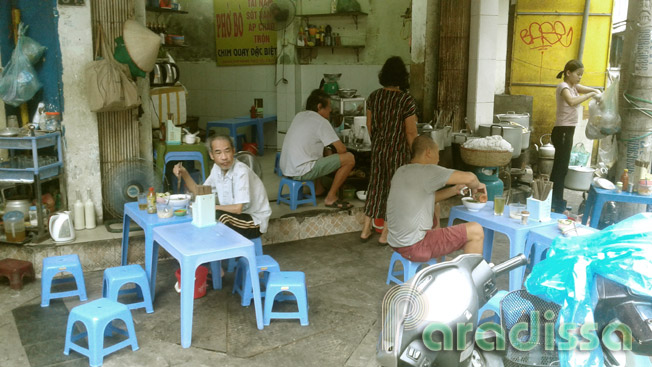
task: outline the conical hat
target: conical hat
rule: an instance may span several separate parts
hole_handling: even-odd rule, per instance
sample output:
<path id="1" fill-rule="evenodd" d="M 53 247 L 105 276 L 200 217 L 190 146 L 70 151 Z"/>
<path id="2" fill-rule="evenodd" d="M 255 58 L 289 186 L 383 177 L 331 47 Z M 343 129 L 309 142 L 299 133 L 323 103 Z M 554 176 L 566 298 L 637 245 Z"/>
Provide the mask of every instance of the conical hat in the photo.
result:
<path id="1" fill-rule="evenodd" d="M 138 68 L 146 72 L 152 71 L 154 67 L 161 42 L 160 36 L 156 34 L 134 20 L 127 20 L 124 24 L 123 31 L 123 35 L 125 46 L 129 55 Z"/>

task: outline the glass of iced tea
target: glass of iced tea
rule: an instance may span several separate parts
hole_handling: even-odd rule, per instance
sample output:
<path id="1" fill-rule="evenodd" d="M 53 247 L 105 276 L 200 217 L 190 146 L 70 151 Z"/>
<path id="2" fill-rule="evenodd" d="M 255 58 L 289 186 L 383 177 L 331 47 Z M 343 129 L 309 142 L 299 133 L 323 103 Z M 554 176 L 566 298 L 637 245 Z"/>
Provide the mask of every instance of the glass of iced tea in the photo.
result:
<path id="1" fill-rule="evenodd" d="M 147 208 L 147 193 L 139 193 L 138 196 L 138 206 L 139 210 L 146 210 Z"/>
<path id="2" fill-rule="evenodd" d="M 502 216 L 504 211 L 505 205 L 505 197 L 501 195 L 497 195 L 495 196 L 494 197 L 494 215 L 498 216 Z"/>

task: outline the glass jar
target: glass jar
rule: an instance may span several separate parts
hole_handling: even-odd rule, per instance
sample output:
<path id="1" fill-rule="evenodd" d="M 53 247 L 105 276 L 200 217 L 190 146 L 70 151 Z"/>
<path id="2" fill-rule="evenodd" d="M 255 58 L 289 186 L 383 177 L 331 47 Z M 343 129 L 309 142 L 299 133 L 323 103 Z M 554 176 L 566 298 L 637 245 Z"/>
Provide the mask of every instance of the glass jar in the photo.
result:
<path id="1" fill-rule="evenodd" d="M 60 129 L 61 121 L 61 116 L 60 112 L 45 112 L 45 120 L 42 124 L 40 121 L 39 126 L 41 130 L 50 131 L 55 131 Z"/>
<path id="2" fill-rule="evenodd" d="M 31 226 L 37 226 L 38 224 L 37 211 L 36 206 L 30 206 L 29 211 L 29 221 Z"/>

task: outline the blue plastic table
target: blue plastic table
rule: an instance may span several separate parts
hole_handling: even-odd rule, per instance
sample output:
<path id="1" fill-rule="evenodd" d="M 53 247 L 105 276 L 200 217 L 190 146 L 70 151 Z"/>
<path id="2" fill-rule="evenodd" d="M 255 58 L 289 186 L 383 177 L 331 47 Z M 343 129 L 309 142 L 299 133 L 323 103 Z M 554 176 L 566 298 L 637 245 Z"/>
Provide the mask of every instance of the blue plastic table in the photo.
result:
<path id="1" fill-rule="evenodd" d="M 121 265 L 127 265 L 127 260 L 129 241 L 129 227 L 131 219 L 145 231 L 145 269 L 149 283 L 152 299 L 154 301 L 154 288 L 155 284 L 151 267 L 153 257 L 153 229 L 156 227 L 187 222 L 191 222 L 192 218 L 190 215 L 180 216 L 175 216 L 163 219 L 159 218 L 157 214 L 148 214 L 146 210 L 138 210 L 138 202 L 131 202 L 124 205 Z"/>
<path id="2" fill-rule="evenodd" d="M 207 122 L 206 130 L 208 134 L 211 128 L 221 127 L 229 129 L 229 133 L 237 147 L 237 130 L 239 127 L 256 126 L 256 140 L 258 144 L 258 155 L 262 156 L 264 153 L 264 139 L 263 124 L 277 121 L 277 116 L 275 115 L 258 118 L 252 118 L 245 116 L 222 120 Z"/>
<path id="3" fill-rule="evenodd" d="M 508 238 L 510 242 L 510 247 L 509 258 L 513 257 L 525 251 L 526 238 L 530 230 L 539 227 L 549 225 L 551 222 L 537 222 L 533 220 L 529 220 L 527 225 L 522 225 L 520 220 L 509 218 L 509 209 L 506 204 L 503 216 L 495 216 L 493 213 L 493 202 L 490 200 L 484 208 L 476 212 L 471 212 L 463 206 L 456 206 L 451 209 L 449 217 L 448 226 L 452 226 L 455 219 L 460 219 L 466 221 L 478 222 L 484 229 L 483 257 L 488 262 L 490 261 L 493 248 L 494 232 L 496 231 L 505 234 Z M 520 288 L 525 269 L 520 266 L 509 273 L 509 290 L 515 290 Z M 556 223 L 556 219 L 565 218 L 565 216 L 555 213 L 551 213 L 552 220 Z"/>
<path id="4" fill-rule="evenodd" d="M 585 225 L 591 216 L 590 227 L 597 228 L 599 222 L 602 209 L 604 205 L 607 201 L 623 202 L 643 204 L 652 204 L 652 196 L 644 196 L 637 193 L 629 193 L 624 191 L 618 194 L 615 190 L 608 190 L 597 187 L 593 184 L 592 184 L 589 192 L 582 219 L 582 223 Z"/>
<path id="5" fill-rule="evenodd" d="M 190 223 L 185 223 L 158 227 L 154 229 L 154 243 L 159 244 L 154 247 L 152 262 L 152 278 L 155 285 L 158 249 L 159 245 L 179 261 L 181 272 L 181 301 L 180 312 L 181 344 L 184 349 L 191 346 L 195 274 L 197 267 L 204 263 L 238 257 L 245 257 L 249 264 L 250 278 L 252 282 L 253 297 L 258 330 L 263 330 L 263 318 L 259 279 L 257 270 L 255 250 L 253 242 L 247 239 L 218 221 L 215 225 L 199 228 Z M 213 274 L 214 277 L 220 274 Z"/>

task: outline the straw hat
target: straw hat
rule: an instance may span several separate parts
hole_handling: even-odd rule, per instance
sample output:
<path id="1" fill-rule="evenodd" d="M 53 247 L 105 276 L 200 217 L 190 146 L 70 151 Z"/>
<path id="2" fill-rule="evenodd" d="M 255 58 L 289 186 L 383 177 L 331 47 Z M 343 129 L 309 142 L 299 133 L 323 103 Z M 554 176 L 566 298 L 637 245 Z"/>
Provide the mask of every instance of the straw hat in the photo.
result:
<path id="1" fill-rule="evenodd" d="M 159 49 L 161 40 L 159 36 L 134 20 L 127 20 L 124 24 L 123 31 L 123 35 L 125 46 L 129 55 L 138 68 L 145 72 L 149 72 L 153 70 Z"/>

